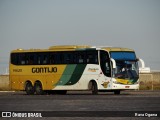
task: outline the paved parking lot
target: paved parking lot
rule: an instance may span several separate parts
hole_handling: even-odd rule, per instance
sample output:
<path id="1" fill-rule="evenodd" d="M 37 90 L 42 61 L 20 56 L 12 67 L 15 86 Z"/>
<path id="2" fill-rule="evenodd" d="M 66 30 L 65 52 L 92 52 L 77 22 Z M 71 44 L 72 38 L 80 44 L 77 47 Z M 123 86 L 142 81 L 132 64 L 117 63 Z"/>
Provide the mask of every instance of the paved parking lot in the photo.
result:
<path id="1" fill-rule="evenodd" d="M 123 119 L 127 117 L 131 114 L 131 117 L 134 119 L 138 117 L 133 117 L 134 116 L 132 115 L 139 111 L 152 113 L 156 112 L 160 113 L 160 91 L 124 91 L 119 95 L 115 95 L 112 93 L 99 93 L 99 95 L 91 95 L 91 92 L 85 91 L 87 92 L 80 91 L 74 92 L 76 91 L 71 91 L 64 95 L 28 95 L 27 96 L 25 92 L 0 92 L 0 111 L 18 111 L 22 112 L 24 111 L 31 112 L 36 111 L 44 112 L 43 115 L 50 117 L 54 117 L 53 113 L 54 111 L 58 113 L 59 114 L 54 114 L 60 119 L 63 117 L 67 117 L 67 119 L 71 119 L 77 117 L 81 119 L 88 117 L 88 120 L 93 114 L 93 118 L 94 117 L 98 117 L 98 119 L 109 117 L 111 120 L 113 116 L 114 117 L 119 118 L 117 117 L 122 117 Z M 102 115 L 104 114 L 108 111 L 109 115 Z M 152 119 L 159 119 L 156 117 L 152 117 Z M 143 119 L 148 119 L 149 117 L 145 118 Z M 111 115 L 111 114 L 115 114 L 116 115 Z M 96 114 L 100 114 L 98 115 L 96 116 Z"/>

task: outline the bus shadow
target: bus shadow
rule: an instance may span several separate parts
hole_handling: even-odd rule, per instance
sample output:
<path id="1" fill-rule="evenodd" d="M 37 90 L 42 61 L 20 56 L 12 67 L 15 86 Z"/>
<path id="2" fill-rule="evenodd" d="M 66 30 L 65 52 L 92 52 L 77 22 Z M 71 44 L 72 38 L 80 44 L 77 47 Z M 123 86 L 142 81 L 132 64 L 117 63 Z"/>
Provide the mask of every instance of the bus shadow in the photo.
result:
<path id="1" fill-rule="evenodd" d="M 91 91 L 67 91 L 67 93 L 66 94 L 62 94 L 54 93 L 55 92 L 51 93 L 45 93 L 41 95 L 35 95 L 37 94 L 31 95 L 27 95 L 25 91 L 15 91 L 17 92 L 13 92 L 12 95 L 18 95 L 33 96 L 74 96 L 72 95 L 76 96 L 74 95 L 81 96 L 126 96 L 133 95 L 138 95 L 138 93 L 136 94 L 136 92 L 131 91 L 133 92 L 128 91 L 130 92 L 122 91 L 119 95 L 115 94 L 113 93 L 115 92 L 98 92 L 98 94 L 97 95 L 93 95 Z"/>

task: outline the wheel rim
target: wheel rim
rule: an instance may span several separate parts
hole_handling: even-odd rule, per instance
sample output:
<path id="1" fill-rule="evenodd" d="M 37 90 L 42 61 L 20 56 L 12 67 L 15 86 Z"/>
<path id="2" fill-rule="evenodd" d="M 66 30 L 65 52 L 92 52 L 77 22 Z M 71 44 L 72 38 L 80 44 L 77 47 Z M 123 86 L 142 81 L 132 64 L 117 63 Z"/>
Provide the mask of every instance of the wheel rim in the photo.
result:
<path id="1" fill-rule="evenodd" d="M 36 83 L 35 86 L 35 91 L 37 95 L 39 95 L 43 94 L 42 85 L 40 83 Z"/>
<path id="2" fill-rule="evenodd" d="M 30 84 L 32 83 L 27 83 L 26 85 L 26 89 L 25 89 L 27 94 L 29 95 L 34 94 L 34 90 L 32 85 Z"/>
<path id="3" fill-rule="evenodd" d="M 92 84 L 92 94 L 95 94 L 93 95 L 98 94 L 97 87 L 96 83 L 94 81 Z"/>

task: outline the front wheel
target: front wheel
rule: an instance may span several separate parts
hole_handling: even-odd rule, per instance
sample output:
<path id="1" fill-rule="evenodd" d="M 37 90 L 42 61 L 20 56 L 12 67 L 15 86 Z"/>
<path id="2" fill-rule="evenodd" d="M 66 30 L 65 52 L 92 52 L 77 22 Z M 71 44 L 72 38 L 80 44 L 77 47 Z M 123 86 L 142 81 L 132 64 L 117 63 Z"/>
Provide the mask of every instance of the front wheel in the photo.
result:
<path id="1" fill-rule="evenodd" d="M 28 96 L 29 95 L 33 95 L 34 93 L 34 88 L 30 82 L 27 82 L 26 85 L 25 90 Z"/>
<path id="2" fill-rule="evenodd" d="M 97 95 L 98 94 L 98 90 L 96 82 L 92 82 L 92 89 L 91 87 L 92 93 L 93 95 Z"/>

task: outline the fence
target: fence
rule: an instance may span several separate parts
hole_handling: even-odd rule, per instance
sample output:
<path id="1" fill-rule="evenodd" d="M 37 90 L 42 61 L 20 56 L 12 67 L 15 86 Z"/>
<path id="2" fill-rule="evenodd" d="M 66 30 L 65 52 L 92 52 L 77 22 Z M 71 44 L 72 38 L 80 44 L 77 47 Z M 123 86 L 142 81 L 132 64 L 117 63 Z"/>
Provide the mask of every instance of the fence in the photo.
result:
<path id="1" fill-rule="evenodd" d="M 150 73 L 140 74 L 140 89 L 151 90 L 160 90 L 160 72 L 152 72 Z"/>
<path id="2" fill-rule="evenodd" d="M 9 76 L 7 75 L 0 75 L 0 91 L 3 91 L 10 90 L 9 83 Z"/>

